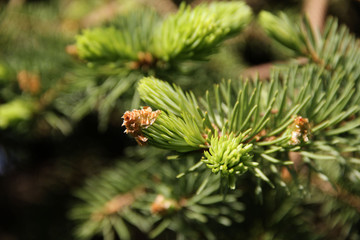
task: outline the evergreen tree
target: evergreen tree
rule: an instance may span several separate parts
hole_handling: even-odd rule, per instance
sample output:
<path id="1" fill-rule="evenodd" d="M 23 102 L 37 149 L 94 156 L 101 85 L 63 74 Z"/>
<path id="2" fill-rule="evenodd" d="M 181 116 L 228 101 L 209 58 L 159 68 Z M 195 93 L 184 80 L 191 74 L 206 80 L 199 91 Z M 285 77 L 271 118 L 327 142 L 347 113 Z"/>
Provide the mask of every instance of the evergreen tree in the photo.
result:
<path id="1" fill-rule="evenodd" d="M 99 131 L 105 131 L 111 126 L 125 131 L 122 136 L 128 142 L 114 165 L 91 176 L 75 192 L 68 216 L 74 226 L 73 238 L 79 239 L 359 239 L 360 205 L 360 69 L 357 64 L 360 60 L 360 42 L 334 17 L 328 18 L 323 31 L 312 27 L 306 15 L 295 19 L 283 12 L 276 14 L 265 11 L 256 14 L 242 1 L 214 1 L 192 7 L 183 1 L 175 13 L 161 15 L 154 9 L 139 5 L 101 25 L 80 30 L 75 37 L 70 33 L 59 36 L 37 35 L 30 41 L 34 44 L 50 43 L 54 46 L 67 46 L 67 56 L 64 50 L 58 55 L 55 48 L 35 52 L 39 55 L 31 59 L 27 53 L 9 55 L 11 44 L 22 46 L 19 29 L 9 29 L 0 40 L 5 46 L 0 64 L 0 134 L 6 147 L 7 136 L 29 136 L 29 141 L 40 136 L 62 133 L 64 139 L 93 112 L 97 114 Z M 259 27 L 271 40 L 279 56 L 287 60 L 273 67 L 268 79 L 241 76 L 241 68 L 231 43 L 242 38 L 249 27 Z M 7 9 L 5 16 L 16 18 L 16 10 Z M 219 80 L 219 72 L 232 80 Z M 33 47 L 25 45 L 21 47 L 32 53 Z M 7 20 L 3 15 L 0 26 L 4 26 Z M 55 21 L 50 13 L 45 19 Z M 302 62 L 292 60 L 304 57 Z"/>

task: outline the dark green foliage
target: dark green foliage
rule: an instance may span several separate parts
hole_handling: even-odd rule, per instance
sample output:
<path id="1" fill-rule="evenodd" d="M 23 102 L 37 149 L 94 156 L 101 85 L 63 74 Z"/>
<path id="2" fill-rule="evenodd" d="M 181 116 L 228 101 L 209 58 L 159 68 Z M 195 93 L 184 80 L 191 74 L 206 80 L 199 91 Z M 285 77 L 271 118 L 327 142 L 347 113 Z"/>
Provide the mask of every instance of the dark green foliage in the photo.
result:
<path id="1" fill-rule="evenodd" d="M 275 239 L 359 239 L 360 151 L 360 71 L 358 65 L 360 58 L 359 42 L 344 26 L 340 26 L 335 18 L 328 18 L 323 33 L 311 28 L 308 18 L 299 18 L 299 22 L 283 13 L 278 16 L 262 11 L 256 20 L 259 24 L 250 24 L 252 13 L 249 7 L 242 1 L 220 1 L 191 7 L 182 3 L 176 13 L 159 16 L 155 9 L 145 6 L 127 11 L 128 6 L 122 5 L 121 14 L 104 23 L 76 32 L 66 31 L 66 17 L 72 13 L 60 13 L 60 9 L 34 4 L 2 10 L 0 17 L 0 102 L 0 175 L 4 159 L 25 159 L 23 151 L 16 151 L 41 134 L 46 144 L 34 158 L 53 152 L 57 159 L 66 158 L 65 171 L 58 173 L 52 165 L 44 171 L 46 180 L 58 175 L 67 185 L 76 188 L 73 201 L 69 202 L 68 224 L 74 227 L 74 239 Z M 289 63 L 280 64 L 272 69 L 268 81 L 258 77 L 237 79 L 244 66 L 237 50 L 245 43 L 243 36 L 227 41 L 246 29 L 260 26 L 275 43 L 276 56 L 294 56 L 307 58 L 302 64 Z M 127 147 L 136 141 L 122 134 L 114 137 L 117 132 L 126 130 L 120 126 L 123 120 L 129 134 L 139 143 L 153 146 Z M 91 6 L 99 7 L 103 4 L 92 0 L 78 15 L 91 13 Z M 82 157 L 65 151 L 77 148 Z M 64 137 L 53 139 L 54 132 L 61 132 Z M 84 2 L 69 3 L 63 6 L 70 8 Z M 108 167 L 95 169 L 99 161 Z M 92 135 L 95 131 L 97 124 L 103 132 Z M 97 172 L 96 176 L 91 176 L 83 182 L 82 178 Z M 135 1 L 128 5 L 141 6 L 140 2 Z M 232 76 L 232 80 L 219 80 L 226 76 Z M 96 152 L 102 148 L 110 148 L 107 152 Z M 58 185 L 44 184 L 52 190 Z M 77 179 L 74 173 L 85 174 Z M 77 158 L 85 163 L 77 165 Z M 69 165 L 76 166 L 69 172 Z M 141 107 L 142 111 L 130 109 Z M 70 137 L 76 140 L 66 141 Z"/>
<path id="2" fill-rule="evenodd" d="M 50 134 L 43 130 L 50 127 L 61 133 L 66 134 L 71 131 L 71 125 L 68 120 L 54 110 L 53 99 L 62 86 L 67 71 L 71 69 L 72 63 L 69 57 L 64 50 L 67 43 L 70 42 L 70 37 L 59 27 L 58 23 L 59 19 L 56 13 L 56 8 L 50 8 L 44 5 L 40 4 L 37 6 L 30 5 L 23 8 L 12 8 L 4 9 L 0 18 L 0 45 L 2 46 L 0 52 L 1 63 L 0 92 L 0 103 L 4 103 L 0 107 L 0 128 L 5 129 L 9 127 L 16 129 L 19 132 L 31 132 L 35 135 L 39 134 Z M 41 125 L 40 129 L 37 127 Z"/>
<path id="3" fill-rule="evenodd" d="M 149 52 L 149 47 L 152 43 L 152 34 L 158 26 L 160 20 L 154 11 L 143 9 L 128 13 L 128 15 L 120 16 L 112 22 L 109 26 L 83 30 L 82 34 L 77 36 L 76 43 L 80 58 L 84 59 L 91 62 L 108 63 L 114 62 L 119 67 L 124 67 L 124 64 L 129 62 L 138 60 L 138 54 L 141 52 Z"/>
<path id="4" fill-rule="evenodd" d="M 76 38 L 76 47 L 79 58 L 88 62 L 89 70 L 85 72 L 81 70 L 75 72 L 71 79 L 74 83 L 71 87 L 71 92 L 63 97 L 62 109 L 68 115 L 76 120 L 80 119 L 90 112 L 95 111 L 99 112 L 100 129 L 105 129 L 111 114 L 118 110 L 123 111 L 131 106 L 137 105 L 138 98 L 135 93 L 133 104 L 129 103 L 134 93 L 134 86 L 135 80 L 147 75 L 160 74 L 180 68 L 179 63 L 189 60 L 203 60 L 213 53 L 224 40 L 241 32 L 251 19 L 251 12 L 248 6 L 239 1 L 232 3 L 220 3 L 204 4 L 193 9 L 187 6 L 183 5 L 177 13 L 162 20 L 155 11 L 148 8 L 132 11 L 109 22 L 105 26 L 84 30 Z M 84 84 L 79 87 L 79 81 Z M 73 109 L 69 107 L 75 105 Z"/>
<path id="5" fill-rule="evenodd" d="M 315 159 L 339 161 L 345 165 L 350 160 L 341 149 L 334 147 L 332 136 L 342 133 L 348 133 L 348 142 L 351 147 L 351 132 L 359 127 L 358 118 L 360 99 L 360 92 L 354 87 L 359 85 L 359 77 L 353 75 L 353 64 L 348 69 L 341 64 L 339 68 L 334 65 L 330 68 L 319 62 L 318 64 L 308 64 L 302 67 L 292 66 L 272 71 L 271 82 L 249 81 L 232 86 L 230 82 L 214 86 L 214 94 L 206 94 L 205 100 L 201 101 L 205 107 L 205 111 L 200 111 L 197 102 L 191 92 L 186 95 L 176 86 L 172 90 L 167 83 L 145 78 L 139 86 L 139 91 L 143 100 L 152 106 L 167 112 L 175 113 L 178 117 L 164 114 L 150 127 L 145 130 L 145 134 L 150 138 L 149 142 L 163 148 L 181 151 L 188 151 L 192 149 L 187 146 L 202 148 L 206 151 L 209 146 L 201 147 L 202 139 L 210 146 L 211 155 L 216 155 L 215 148 L 223 159 L 218 162 L 229 161 L 223 153 L 235 151 L 238 145 L 226 144 L 220 144 L 220 141 L 215 141 L 211 137 L 231 134 L 229 138 L 236 142 L 235 138 L 246 132 L 240 140 L 242 144 L 254 144 L 253 153 L 257 162 L 260 157 L 259 169 L 272 169 L 277 173 L 277 165 L 292 164 L 282 160 L 284 152 L 295 151 L 300 151 L 305 162 L 317 172 L 321 173 L 314 163 Z M 304 39 L 308 39 L 310 35 L 315 35 L 308 25 L 304 25 Z M 256 167 L 255 175 L 269 182 L 268 178 Z M 195 138 L 195 133 L 198 137 L 198 143 L 189 139 Z M 349 56 L 345 53 L 342 57 L 344 62 Z M 240 156 L 233 158 L 236 162 L 240 161 Z M 339 30 L 338 34 L 342 35 L 344 30 Z M 352 41 L 350 36 L 346 44 Z M 179 123 L 170 119 L 178 119 Z M 325 31 L 324 39 L 328 37 Z M 174 143 L 184 141 L 179 145 Z M 342 142 L 342 149 L 346 146 Z M 239 171 L 240 175 L 245 171 Z M 236 186 L 232 183 L 232 189 Z"/>
<path id="6" fill-rule="evenodd" d="M 192 9 L 184 4 L 182 4 L 178 12 L 161 21 L 156 17 L 154 13 L 147 10 L 137 11 L 115 21 L 111 26 L 87 30 L 77 37 L 77 45 L 80 57 L 92 62 L 124 62 L 129 64 L 130 61 L 143 60 L 140 53 L 147 53 L 149 54 L 146 60 L 150 65 L 157 64 L 158 59 L 163 61 L 162 65 L 168 62 L 190 60 L 200 60 L 205 58 L 211 54 L 221 42 L 239 32 L 250 22 L 252 14 L 250 8 L 241 2 L 217 2 L 210 4 L 203 4 Z"/>
<path id="7" fill-rule="evenodd" d="M 90 239 L 96 235 L 102 234 L 105 239 L 115 239 L 115 234 L 122 239 L 131 239 L 132 225 L 152 238 L 162 234 L 176 235 L 178 239 L 187 238 L 199 238 L 216 239 L 216 233 L 205 225 L 214 223 L 229 226 L 233 221 L 240 222 L 244 219 L 241 215 L 243 204 L 237 200 L 241 195 L 240 190 L 230 193 L 225 197 L 218 192 L 220 181 L 216 178 L 207 174 L 193 174 L 180 179 L 173 178 L 180 171 L 184 171 L 193 164 L 195 159 L 191 156 L 177 160 L 162 161 L 164 153 L 150 149 L 141 149 L 133 148 L 128 150 L 140 152 L 127 154 L 133 158 L 124 159 L 112 169 L 102 172 L 101 175 L 88 180 L 85 186 L 74 194 L 82 201 L 75 205 L 70 213 L 70 217 L 79 223 L 75 233 L 78 239 Z M 142 161 L 139 163 L 134 163 L 135 158 Z M 204 188 L 205 184 L 209 187 Z"/>

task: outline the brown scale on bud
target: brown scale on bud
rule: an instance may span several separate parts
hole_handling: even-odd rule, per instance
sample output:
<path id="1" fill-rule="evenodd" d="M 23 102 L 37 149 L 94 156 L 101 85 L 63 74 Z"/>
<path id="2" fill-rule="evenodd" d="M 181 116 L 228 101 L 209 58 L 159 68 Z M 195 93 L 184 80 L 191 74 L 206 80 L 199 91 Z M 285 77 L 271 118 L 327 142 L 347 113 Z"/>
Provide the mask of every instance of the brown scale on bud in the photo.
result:
<path id="1" fill-rule="evenodd" d="M 144 109 L 138 110 L 126 111 L 122 117 L 124 121 L 122 125 L 126 127 L 125 133 L 132 135 L 140 145 L 144 145 L 147 141 L 148 140 L 142 133 L 142 129 L 145 129 L 152 125 L 155 121 L 161 112 L 160 110 L 154 111 L 152 111 L 151 107 L 146 106 L 142 108 Z"/>
<path id="2" fill-rule="evenodd" d="M 79 56 L 77 46 L 74 44 L 70 44 L 72 45 L 67 45 L 65 48 L 66 53 L 73 57 L 78 58 Z"/>
<path id="3" fill-rule="evenodd" d="M 20 89 L 24 92 L 28 92 L 32 94 L 35 94 L 39 92 L 41 87 L 40 78 L 37 74 L 32 73 L 25 70 L 21 70 L 17 75 L 18 84 Z"/>
<path id="4" fill-rule="evenodd" d="M 155 67 L 157 62 L 157 59 L 154 58 L 151 53 L 147 52 L 138 52 L 137 56 L 138 58 L 138 60 L 137 61 L 133 61 L 128 64 L 128 67 L 133 70 L 139 70 L 139 69 L 145 72 L 146 72 Z"/>
<path id="5" fill-rule="evenodd" d="M 290 127 L 291 131 L 291 138 L 289 143 L 292 145 L 297 145 L 301 143 L 302 142 L 308 142 L 310 137 L 310 127 L 309 120 L 300 116 L 296 116 L 298 117 L 295 117 L 294 122 Z"/>
<path id="6" fill-rule="evenodd" d="M 117 195 L 112 198 L 112 199 L 105 203 L 104 207 L 100 210 L 92 214 L 91 219 L 96 221 L 100 221 L 105 217 L 110 215 L 115 214 L 132 205 L 136 200 L 139 197 L 145 193 L 145 190 L 142 188 L 138 188 L 133 191 L 126 193 Z"/>

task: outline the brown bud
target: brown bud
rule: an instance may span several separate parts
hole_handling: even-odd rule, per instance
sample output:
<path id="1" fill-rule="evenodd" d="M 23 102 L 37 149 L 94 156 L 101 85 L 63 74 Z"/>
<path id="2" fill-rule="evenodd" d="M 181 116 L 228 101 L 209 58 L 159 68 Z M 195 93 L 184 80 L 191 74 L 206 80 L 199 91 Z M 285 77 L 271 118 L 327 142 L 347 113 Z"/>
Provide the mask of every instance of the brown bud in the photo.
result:
<path id="1" fill-rule="evenodd" d="M 143 188 L 137 188 L 132 191 L 127 193 L 121 194 L 115 196 L 107 202 L 105 204 L 103 208 L 98 211 L 94 212 L 93 213 L 91 217 L 92 220 L 97 221 L 101 221 L 104 217 L 117 213 L 130 206 L 135 202 L 137 198 L 145 193 Z"/>
<path id="2" fill-rule="evenodd" d="M 40 81 L 40 77 L 36 74 L 29 72 L 25 70 L 21 70 L 17 75 L 18 84 L 20 89 L 24 92 L 28 92 L 32 94 L 35 94 L 39 92 L 41 86 Z"/>
<path id="3" fill-rule="evenodd" d="M 78 57 L 78 50 L 76 45 L 74 44 L 70 44 L 72 45 L 67 45 L 65 49 L 67 54 L 69 54 L 69 55 L 74 57 Z"/>
<path id="4" fill-rule="evenodd" d="M 160 113 L 161 112 L 160 110 L 154 111 L 152 111 L 151 107 L 146 106 L 142 108 L 144 109 L 138 110 L 126 111 L 122 117 L 124 121 L 122 125 L 126 127 L 125 133 L 130 134 L 135 137 L 136 141 L 141 145 L 144 145 L 148 139 L 142 134 L 142 129 L 146 129 L 147 128 L 153 124 Z"/>
<path id="5" fill-rule="evenodd" d="M 180 207 L 179 203 L 176 200 L 172 199 L 167 199 L 162 195 L 157 195 L 157 196 L 154 202 L 153 202 L 151 206 L 151 210 L 152 214 L 159 215 L 163 216 L 168 214 L 174 211 L 179 209 Z"/>
<path id="6" fill-rule="evenodd" d="M 308 119 L 300 116 L 298 116 L 294 119 L 294 123 L 291 126 L 292 131 L 291 134 L 290 144 L 293 145 L 297 145 L 301 143 L 302 142 L 308 142 L 310 137 L 310 125 Z"/>

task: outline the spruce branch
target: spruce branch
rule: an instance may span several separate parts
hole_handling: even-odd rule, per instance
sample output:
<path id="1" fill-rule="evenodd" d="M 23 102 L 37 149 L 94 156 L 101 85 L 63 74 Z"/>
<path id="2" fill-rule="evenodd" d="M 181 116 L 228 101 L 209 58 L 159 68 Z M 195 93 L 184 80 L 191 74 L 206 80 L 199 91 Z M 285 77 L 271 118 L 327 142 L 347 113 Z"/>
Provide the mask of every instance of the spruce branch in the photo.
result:
<path id="1" fill-rule="evenodd" d="M 243 194 L 238 190 L 233 191 L 225 197 L 219 192 L 220 182 L 214 175 L 209 175 L 203 168 L 196 173 L 179 179 L 172 177 L 179 171 L 184 171 L 190 168 L 194 163 L 194 159 L 191 155 L 187 155 L 177 161 L 168 161 L 164 163 L 160 163 L 161 171 L 157 170 L 154 172 L 158 178 L 159 183 L 154 185 L 154 190 L 157 196 L 152 200 L 151 207 L 151 214 L 158 219 L 154 226 L 153 230 L 149 233 L 151 238 L 158 236 L 167 229 L 175 233 L 178 238 L 195 239 L 204 237 L 207 239 L 216 239 L 216 233 L 211 226 L 221 226 L 228 227 L 232 224 L 235 224 L 243 221 L 242 212 L 244 209 L 244 205 L 238 198 Z M 190 231 L 183 231 L 185 226 L 188 230 L 191 225 Z M 173 188 L 175 183 L 178 188 Z"/>
<path id="2" fill-rule="evenodd" d="M 149 143 L 164 149 L 169 149 L 181 152 L 185 152 L 197 150 L 206 148 L 207 143 L 203 133 L 196 123 L 194 117 L 187 113 L 183 113 L 181 117 L 178 117 L 170 113 L 163 112 L 154 123 L 151 127 L 143 130 L 145 136 L 149 139 Z"/>
<path id="3" fill-rule="evenodd" d="M 251 95 L 250 106 L 239 109 L 239 101 L 245 103 L 246 101 L 249 83 L 245 84 L 244 92 L 239 91 L 236 97 L 237 101 L 233 107 L 232 103 L 236 101 L 234 101 L 231 90 L 231 82 L 215 86 L 215 101 L 217 112 L 212 111 L 212 104 L 207 93 L 207 109 L 210 113 L 200 111 L 196 101 L 192 93 L 184 94 L 178 86 L 171 87 L 168 83 L 152 78 L 145 78 L 140 81 L 139 90 L 141 98 L 149 103 L 161 109 L 162 112 L 152 125 L 141 130 L 149 140 L 149 143 L 165 149 L 169 149 L 181 152 L 190 151 L 201 149 L 205 150 L 205 157 L 202 161 L 205 163 L 217 173 L 220 170 L 222 177 L 227 178 L 231 188 L 235 188 L 235 175 L 240 175 L 246 172 L 248 167 L 256 167 L 258 163 L 250 161 L 250 155 L 253 151 L 250 142 L 256 142 L 255 135 L 264 130 L 265 126 L 270 120 L 269 115 L 275 100 L 274 98 L 266 108 L 264 113 L 257 123 L 248 123 L 253 125 L 255 130 L 244 124 L 250 121 L 252 114 L 257 108 L 257 104 L 260 104 L 261 82 L 256 83 Z M 259 168 L 254 168 L 252 172 L 257 176 L 270 183 L 269 179 L 262 172 Z M 223 101 L 227 102 L 229 105 L 223 108 Z M 225 126 L 220 132 L 218 126 Z M 279 165 L 283 162 L 279 160 L 275 160 Z M 231 155 L 223 156 L 224 151 Z M 248 129 L 242 133 L 239 131 L 242 129 Z M 231 130 L 227 128 L 230 124 Z M 242 119 L 246 120 L 241 124 Z M 228 115 L 231 119 L 226 119 Z M 242 148 L 243 144 L 247 147 Z M 207 152 L 208 148 L 211 153 Z M 260 114 L 259 111 L 255 114 Z M 190 114 L 195 113 L 195 116 Z"/>
<path id="4" fill-rule="evenodd" d="M 319 29 L 313 27 L 307 17 L 302 17 L 301 21 L 297 23 L 290 21 L 288 17 L 283 13 L 279 13 L 279 17 L 265 11 L 262 11 L 259 16 L 258 21 L 268 35 L 277 42 L 286 47 L 293 50 L 298 55 L 307 57 L 310 61 L 331 71 L 335 71 L 339 68 L 345 68 L 345 73 L 359 75 L 358 71 L 354 65 L 360 58 L 360 50 L 358 47 L 358 41 L 349 31 L 346 26 L 339 26 L 337 19 L 330 17 L 326 21 L 323 33 L 320 33 Z"/>
<path id="5" fill-rule="evenodd" d="M 162 148 L 183 152 L 200 149 L 204 151 L 205 157 L 203 161 L 216 172 L 221 171 L 220 167 L 228 174 L 231 168 L 242 162 L 242 147 L 249 146 L 247 151 L 254 160 L 250 162 L 250 172 L 272 185 L 267 174 L 279 174 L 279 166 L 288 165 L 292 163 L 281 159 L 282 152 L 299 151 L 310 158 L 309 163 L 316 169 L 312 159 L 331 159 L 337 161 L 339 154 L 332 153 L 329 157 L 323 154 L 321 149 L 317 148 L 316 142 L 322 139 L 331 137 L 333 132 L 349 133 L 359 126 L 356 118 L 351 120 L 349 116 L 357 116 L 360 109 L 358 103 L 352 106 L 348 103 L 359 101 L 358 92 L 352 88 L 358 80 L 350 76 L 344 79 L 346 75 L 341 69 L 330 75 L 327 69 L 314 64 L 310 64 L 301 68 L 293 66 L 273 70 L 271 82 L 247 81 L 236 86 L 229 82 L 214 86 L 214 94 L 207 93 L 204 100 L 199 101 L 205 106 L 200 108 L 192 93 L 183 93 L 181 89 L 177 87 L 153 78 L 145 78 L 140 81 L 139 90 L 142 99 L 151 105 L 155 106 L 163 112 L 150 128 L 144 129 L 144 134 L 150 139 L 149 143 Z M 240 175 L 248 169 L 243 167 L 241 171 L 232 170 L 228 178 L 231 188 L 234 188 L 234 175 Z M 337 149 L 340 154 L 342 149 Z M 269 169 L 278 169 L 274 171 Z"/>
<path id="6" fill-rule="evenodd" d="M 115 234 L 122 239 L 131 239 L 131 231 L 128 225 L 133 225 L 145 232 L 150 230 L 152 224 L 151 219 L 145 217 L 140 210 L 134 207 L 145 195 L 147 174 L 143 171 L 155 162 L 150 156 L 148 161 L 144 161 L 139 164 L 135 164 L 130 162 L 121 162 L 112 169 L 104 171 L 98 176 L 88 179 L 85 186 L 73 194 L 80 200 L 73 207 L 69 213 L 69 217 L 77 223 L 75 231 L 75 236 L 80 239 L 90 239 L 97 235 L 101 235 L 106 239 L 116 239 Z"/>
<path id="7" fill-rule="evenodd" d="M 226 39 L 239 33 L 249 22 L 251 18 L 250 8 L 241 2 L 228 3 L 223 2 L 219 3 L 204 4 L 193 9 L 183 4 L 180 11 L 163 20 L 152 10 L 147 8 L 134 10 L 125 15 L 119 17 L 101 27 L 83 30 L 81 34 L 76 36 L 76 53 L 80 59 L 88 63 L 89 68 L 88 72 L 93 72 L 95 76 L 83 76 L 82 70 L 74 70 L 75 82 L 85 82 L 85 77 L 91 82 L 78 91 L 64 96 L 62 106 L 76 105 L 71 109 L 64 109 L 73 119 L 78 120 L 88 113 L 95 110 L 99 112 L 100 129 L 105 129 L 110 115 L 116 105 L 117 99 L 133 91 L 134 75 L 146 76 L 172 69 L 177 69 L 179 61 L 204 59 L 215 52 L 216 48 Z M 75 103 L 69 104 L 69 100 L 75 100 Z M 196 110 L 192 113 L 198 115 Z"/>
<path id="8" fill-rule="evenodd" d="M 227 227 L 233 223 L 237 223 L 243 220 L 241 213 L 245 206 L 238 200 L 242 193 L 238 190 L 229 193 L 225 198 L 218 191 L 220 183 L 216 177 L 203 171 L 185 178 L 177 179 L 172 177 L 179 171 L 184 171 L 194 163 L 194 157 L 187 156 L 178 161 L 169 161 L 163 162 L 159 160 L 164 152 L 147 149 L 133 152 L 140 149 L 131 149 L 133 157 L 142 161 L 137 163 L 122 161 L 111 169 L 103 171 L 100 175 L 87 180 L 86 186 L 76 191 L 75 195 L 79 200 L 69 213 L 70 218 L 78 223 L 75 234 L 80 239 L 90 239 L 95 236 L 100 235 L 107 239 L 116 239 L 116 235 L 121 239 L 131 239 L 131 225 L 135 226 L 144 233 L 148 234 L 150 238 L 154 238 L 166 231 L 170 231 L 179 237 L 196 238 L 204 235 L 209 239 L 216 239 L 214 231 L 209 227 L 204 227 L 204 223 L 220 225 Z M 181 231 L 185 227 L 193 229 L 189 231 Z M 176 184 L 176 188 L 172 187 Z"/>
<path id="9" fill-rule="evenodd" d="M 172 85 L 166 82 L 160 80 L 153 77 L 145 77 L 139 81 L 138 88 L 139 93 L 142 100 L 150 105 L 155 108 L 164 110 L 177 116 L 180 117 L 183 112 L 188 112 L 192 116 L 199 122 L 199 127 L 200 125 L 202 119 L 198 111 L 198 104 L 196 98 L 192 92 L 185 93 L 180 87 L 176 85 Z"/>
<path id="10" fill-rule="evenodd" d="M 77 36 L 76 44 L 80 58 L 91 62 L 103 64 L 106 63 L 114 63 L 120 67 L 124 67 L 132 70 L 143 69 L 147 70 L 167 66 L 163 63 L 175 62 L 180 62 L 186 60 L 203 60 L 211 54 L 215 52 L 220 43 L 229 38 L 242 31 L 246 25 L 250 22 L 252 14 L 250 8 L 242 2 L 216 2 L 209 4 L 203 4 L 192 9 L 184 4 L 182 4 L 178 12 L 161 21 L 153 11 L 145 10 L 138 11 L 131 13 L 126 16 L 120 17 L 109 25 L 109 26 L 84 30 L 81 34 Z M 162 63 L 158 62 L 160 59 Z"/>
<path id="11" fill-rule="evenodd" d="M 269 12 L 265 11 L 261 11 L 258 17 L 258 21 L 268 35 L 281 44 L 290 49 L 298 53 L 303 52 L 305 48 L 305 44 L 300 40 L 302 39 L 301 34 L 299 27 L 293 24 L 286 14 L 280 12 L 278 17 Z"/>
<path id="12" fill-rule="evenodd" d="M 130 12 L 128 15 L 120 16 L 107 26 L 83 30 L 82 34 L 78 35 L 76 39 L 76 44 L 79 56 L 81 58 L 88 61 L 96 63 L 98 62 L 103 64 L 114 63 L 120 64 L 120 67 L 124 67 L 127 64 L 141 60 L 144 58 L 138 54 L 150 51 L 147 47 L 151 45 L 152 32 L 153 32 L 160 19 L 154 12 L 147 9 L 142 9 Z"/>
<path id="13" fill-rule="evenodd" d="M 215 2 L 210 4 L 201 4 L 192 9 L 184 4 L 181 5 L 179 11 L 174 15 L 166 19 L 159 30 L 154 33 L 154 45 L 155 55 L 165 61 L 179 61 L 189 59 L 202 60 L 214 52 L 221 42 L 239 32 L 250 22 L 252 14 L 250 8 L 242 2 Z"/>

